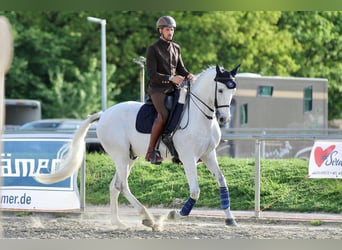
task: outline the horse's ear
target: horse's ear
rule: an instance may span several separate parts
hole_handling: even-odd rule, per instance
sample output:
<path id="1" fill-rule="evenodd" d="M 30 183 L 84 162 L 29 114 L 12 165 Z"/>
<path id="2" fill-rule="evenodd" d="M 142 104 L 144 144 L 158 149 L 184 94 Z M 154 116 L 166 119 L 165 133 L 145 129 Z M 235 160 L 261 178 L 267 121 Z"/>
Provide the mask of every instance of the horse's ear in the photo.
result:
<path id="1" fill-rule="evenodd" d="M 216 68 L 216 72 L 219 73 L 221 72 L 220 67 L 217 63 Z"/>
<path id="2" fill-rule="evenodd" d="M 241 64 L 237 65 L 231 72 L 231 75 L 234 76 L 236 75 L 239 69 Z"/>

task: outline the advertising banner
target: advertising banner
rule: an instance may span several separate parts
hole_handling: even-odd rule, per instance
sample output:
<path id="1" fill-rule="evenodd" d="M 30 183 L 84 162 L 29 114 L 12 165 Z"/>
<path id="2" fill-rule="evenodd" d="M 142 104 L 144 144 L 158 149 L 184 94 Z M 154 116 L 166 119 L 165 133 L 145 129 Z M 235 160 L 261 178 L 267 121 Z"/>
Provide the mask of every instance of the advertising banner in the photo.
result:
<path id="1" fill-rule="evenodd" d="M 59 150 L 63 145 L 70 141 L 70 139 L 59 139 L 55 138 L 49 139 L 31 139 L 3 139 L 3 150 L 1 160 L 0 174 L 3 178 L 3 182 L 1 187 L 0 208 L 3 210 L 19 210 L 42 211 L 61 211 L 80 210 L 80 200 L 77 182 L 77 173 L 61 182 L 47 185 L 38 182 L 32 177 L 37 173 L 50 173 L 56 166 L 56 157 Z"/>
<path id="2" fill-rule="evenodd" d="M 309 168 L 309 178 L 342 178 L 342 141 L 316 141 L 313 147 L 310 155 Z"/>

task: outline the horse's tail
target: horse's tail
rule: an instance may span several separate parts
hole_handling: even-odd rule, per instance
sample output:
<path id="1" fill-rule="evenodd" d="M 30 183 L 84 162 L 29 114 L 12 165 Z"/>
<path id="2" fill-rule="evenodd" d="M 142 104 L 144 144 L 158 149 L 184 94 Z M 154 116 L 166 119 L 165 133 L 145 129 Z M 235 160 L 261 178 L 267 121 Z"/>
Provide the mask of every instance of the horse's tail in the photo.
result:
<path id="1" fill-rule="evenodd" d="M 73 140 L 63 146 L 59 151 L 57 155 L 57 165 L 53 172 L 53 167 L 50 174 L 38 174 L 33 177 L 38 181 L 44 184 L 49 184 L 58 182 L 63 180 L 71 176 L 74 172 L 78 170 L 84 158 L 85 140 L 86 135 L 91 123 L 99 119 L 102 113 L 102 111 L 89 116 L 81 125 L 77 130 L 74 135 Z"/>

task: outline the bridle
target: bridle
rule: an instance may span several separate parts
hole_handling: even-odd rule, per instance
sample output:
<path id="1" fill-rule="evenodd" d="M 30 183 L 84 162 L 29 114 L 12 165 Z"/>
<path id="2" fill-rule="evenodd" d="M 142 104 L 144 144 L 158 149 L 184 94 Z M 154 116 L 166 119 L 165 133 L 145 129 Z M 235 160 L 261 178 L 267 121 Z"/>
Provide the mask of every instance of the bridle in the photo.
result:
<path id="1" fill-rule="evenodd" d="M 196 95 L 192 92 L 190 90 L 190 97 L 193 102 L 196 106 L 207 119 L 212 120 L 214 117 L 214 115 L 207 115 L 205 111 L 199 105 L 194 99 L 195 98 L 201 103 L 211 112 L 214 114 L 217 109 L 221 108 L 225 108 L 230 107 L 230 104 L 218 105 L 217 98 L 217 88 L 218 82 L 225 84 L 227 88 L 232 89 L 233 89 L 236 87 L 236 83 L 234 81 L 231 77 L 215 77 L 215 93 L 214 108 L 211 107 L 202 100 Z"/>

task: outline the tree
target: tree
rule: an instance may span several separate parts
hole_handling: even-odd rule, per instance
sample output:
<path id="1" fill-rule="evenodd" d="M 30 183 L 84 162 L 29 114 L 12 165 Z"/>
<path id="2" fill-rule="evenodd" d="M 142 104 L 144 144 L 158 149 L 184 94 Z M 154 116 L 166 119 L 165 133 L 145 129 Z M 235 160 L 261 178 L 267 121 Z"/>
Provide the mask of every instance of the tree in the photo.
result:
<path id="1" fill-rule="evenodd" d="M 92 112 L 100 110 L 100 71 L 96 68 L 99 64 L 91 47 L 85 45 L 82 35 L 80 17 L 86 24 L 85 14 L 81 12 L 76 15 L 72 13 L 49 12 L 29 13 L 25 12 L 13 13 L 7 13 L 13 26 L 15 33 L 15 54 L 12 66 L 6 80 L 6 96 L 13 98 L 38 99 L 42 102 L 43 117 L 58 117 L 81 118 Z M 107 85 L 110 90 L 115 89 L 115 84 L 110 80 L 116 69 L 114 65 L 108 64 L 107 71 L 108 81 Z M 84 50 L 88 52 L 88 57 L 84 56 Z M 83 26 L 84 29 L 91 26 Z"/>
<path id="2" fill-rule="evenodd" d="M 293 71 L 294 75 L 305 77 L 310 77 L 327 78 L 329 83 L 328 94 L 328 101 L 329 119 L 342 118 L 342 101 L 340 97 L 342 93 L 342 89 L 341 85 L 342 77 L 340 73 L 342 69 L 341 53 L 342 49 L 341 37 L 342 29 L 342 12 L 283 12 L 279 24 L 280 29 L 290 30 L 295 42 L 301 45 L 301 49 L 290 56 L 294 58 L 299 66 L 299 70 Z"/>
<path id="3" fill-rule="evenodd" d="M 99 111 L 101 108 L 99 104 L 101 104 L 101 97 L 100 88 L 101 76 L 100 71 L 97 70 L 97 60 L 93 58 L 90 62 L 89 68 L 87 72 L 82 72 L 82 74 L 78 68 L 73 68 L 76 79 L 74 82 L 67 82 L 65 78 L 65 72 L 61 69 L 49 71 L 49 77 L 52 87 L 49 91 L 47 98 L 48 102 L 54 104 L 49 109 L 47 115 L 54 117 L 55 114 L 59 114 L 59 117 L 72 117 L 81 119 L 85 118 L 87 114 L 91 114 Z M 109 79 L 114 73 L 116 69 L 114 65 L 107 65 L 107 75 Z M 108 89 L 112 89 L 114 86 L 107 85 Z"/>
<path id="4" fill-rule="evenodd" d="M 315 77 L 329 78 L 329 118 L 342 117 L 341 87 L 339 83 L 341 79 L 340 73 L 341 65 L 341 12 L 295 12 L 261 11 L 246 12 L 238 11 L 178 11 L 156 12 L 134 11 L 68 12 L 64 11 L 32 12 L 1 12 L 0 14 L 8 17 L 12 24 L 15 34 L 15 54 L 12 66 L 6 79 L 6 98 L 29 98 L 41 100 L 43 104 L 43 117 L 85 117 L 88 113 L 97 111 L 101 109 L 100 92 L 100 26 L 87 21 L 87 15 L 106 19 L 107 51 L 107 80 L 108 106 L 122 101 L 139 99 L 139 75 L 140 67 L 132 60 L 146 54 L 146 48 L 160 37 L 155 26 L 158 18 L 163 15 L 171 15 L 177 20 L 177 26 L 174 40 L 181 45 L 183 59 L 189 71 L 195 74 L 212 65 L 220 64 L 229 69 L 241 63 L 240 72 L 248 72 L 266 75 Z"/>

